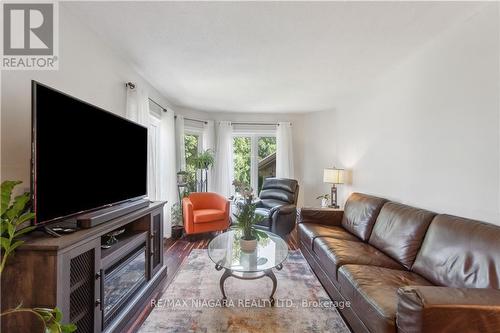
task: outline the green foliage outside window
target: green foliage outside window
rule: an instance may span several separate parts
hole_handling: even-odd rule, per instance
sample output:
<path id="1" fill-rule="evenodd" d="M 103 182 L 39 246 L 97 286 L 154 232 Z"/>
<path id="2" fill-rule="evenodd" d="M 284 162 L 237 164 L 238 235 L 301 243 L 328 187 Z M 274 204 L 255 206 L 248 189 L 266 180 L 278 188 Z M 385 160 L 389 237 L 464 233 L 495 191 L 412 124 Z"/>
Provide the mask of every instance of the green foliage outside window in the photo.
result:
<path id="1" fill-rule="evenodd" d="M 276 137 L 260 137 L 258 140 L 258 160 L 259 162 L 268 156 L 276 152 Z M 259 167 L 258 174 L 258 187 L 257 191 L 260 193 L 263 183 L 264 179 L 275 175 L 275 160 L 273 165 L 268 165 L 264 167 Z"/>
<path id="2" fill-rule="evenodd" d="M 233 139 L 234 159 L 234 179 L 247 184 L 251 184 L 251 159 L 252 137 L 236 137 Z M 257 152 L 258 162 L 259 162 L 276 151 L 276 137 L 259 137 L 257 141 Z M 270 175 L 269 166 L 264 170 L 258 170 L 258 187 L 257 192 L 259 192 L 264 178 Z"/>
<path id="3" fill-rule="evenodd" d="M 188 174 L 189 192 L 193 192 L 196 191 L 196 168 L 194 163 L 194 159 L 198 154 L 198 144 L 199 136 L 190 134 L 185 134 L 184 138 L 185 142 L 186 171 Z"/>
<path id="4" fill-rule="evenodd" d="M 276 137 L 260 137 L 258 141 L 258 153 L 259 161 L 263 159 L 271 154 L 276 152 Z"/>
<path id="5" fill-rule="evenodd" d="M 251 165 L 251 137 L 235 137 L 233 141 L 234 155 L 234 179 L 235 179 L 243 183 L 250 184 L 251 173 L 250 169 Z"/>

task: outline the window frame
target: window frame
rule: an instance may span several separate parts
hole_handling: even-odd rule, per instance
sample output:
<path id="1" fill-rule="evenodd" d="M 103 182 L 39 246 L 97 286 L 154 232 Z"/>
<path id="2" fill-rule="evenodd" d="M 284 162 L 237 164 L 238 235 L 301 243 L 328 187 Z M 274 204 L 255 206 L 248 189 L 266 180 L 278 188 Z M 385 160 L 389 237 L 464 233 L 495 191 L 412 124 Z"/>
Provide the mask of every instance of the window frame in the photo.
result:
<path id="1" fill-rule="evenodd" d="M 198 138 L 197 150 L 198 152 L 199 153 L 203 151 L 203 129 L 187 126 L 185 124 L 184 129 L 184 135 L 190 135 L 197 136 Z"/>
<path id="2" fill-rule="evenodd" d="M 276 130 L 262 130 L 254 131 L 242 130 L 238 131 L 234 130 L 232 138 L 233 138 L 233 153 L 234 151 L 234 138 L 239 137 L 245 137 L 250 138 L 251 145 L 250 158 L 250 185 L 254 191 L 254 195 L 258 196 L 258 165 L 259 161 L 258 150 L 258 144 L 259 138 L 264 137 L 276 137 Z M 233 158 L 233 169 L 234 167 L 234 156 Z"/>

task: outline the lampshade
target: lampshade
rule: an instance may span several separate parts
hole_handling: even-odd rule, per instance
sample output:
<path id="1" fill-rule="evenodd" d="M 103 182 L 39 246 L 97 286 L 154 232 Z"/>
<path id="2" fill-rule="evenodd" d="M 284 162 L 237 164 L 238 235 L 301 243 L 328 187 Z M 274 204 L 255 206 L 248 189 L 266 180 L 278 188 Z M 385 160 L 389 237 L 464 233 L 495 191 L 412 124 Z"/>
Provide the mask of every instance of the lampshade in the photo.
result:
<path id="1" fill-rule="evenodd" d="M 333 167 L 335 168 L 325 168 L 324 171 L 323 181 L 326 183 L 335 184 L 343 184 L 344 182 L 344 169 L 340 169 Z"/>

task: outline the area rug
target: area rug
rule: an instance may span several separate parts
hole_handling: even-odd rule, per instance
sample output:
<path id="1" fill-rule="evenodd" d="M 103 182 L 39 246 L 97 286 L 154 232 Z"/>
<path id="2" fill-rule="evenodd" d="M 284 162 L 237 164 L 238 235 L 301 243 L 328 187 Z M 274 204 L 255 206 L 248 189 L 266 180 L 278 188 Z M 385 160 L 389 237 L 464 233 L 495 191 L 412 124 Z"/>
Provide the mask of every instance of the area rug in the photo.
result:
<path id="1" fill-rule="evenodd" d="M 183 263 L 174 279 L 157 302 L 154 308 L 139 330 L 142 333 L 173 332 L 236 332 L 240 333 L 251 332 L 301 332 L 323 332 L 348 333 L 349 331 L 336 307 L 345 305 L 332 302 L 299 251 L 291 251 L 281 271 L 275 271 L 278 282 L 275 305 L 271 306 L 269 298 L 272 287 L 272 281 L 266 277 L 256 280 L 241 280 L 230 277 L 225 281 L 225 288 L 228 299 L 225 305 L 221 300 L 221 293 L 219 287 L 219 281 L 223 271 L 216 271 L 213 263 L 208 256 L 207 250 L 193 250 L 187 259 Z"/>

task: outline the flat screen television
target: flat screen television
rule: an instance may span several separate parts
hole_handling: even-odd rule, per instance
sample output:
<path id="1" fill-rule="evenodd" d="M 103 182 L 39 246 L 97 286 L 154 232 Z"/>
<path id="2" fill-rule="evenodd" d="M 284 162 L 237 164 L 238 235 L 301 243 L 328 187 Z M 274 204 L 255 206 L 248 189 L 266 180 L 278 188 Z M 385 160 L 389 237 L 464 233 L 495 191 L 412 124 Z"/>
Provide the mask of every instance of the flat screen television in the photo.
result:
<path id="1" fill-rule="evenodd" d="M 65 219 L 93 210 L 127 201 L 145 197 L 147 185 L 147 128 L 109 112 L 34 81 L 32 85 L 32 188 L 35 224 L 44 224 Z"/>

